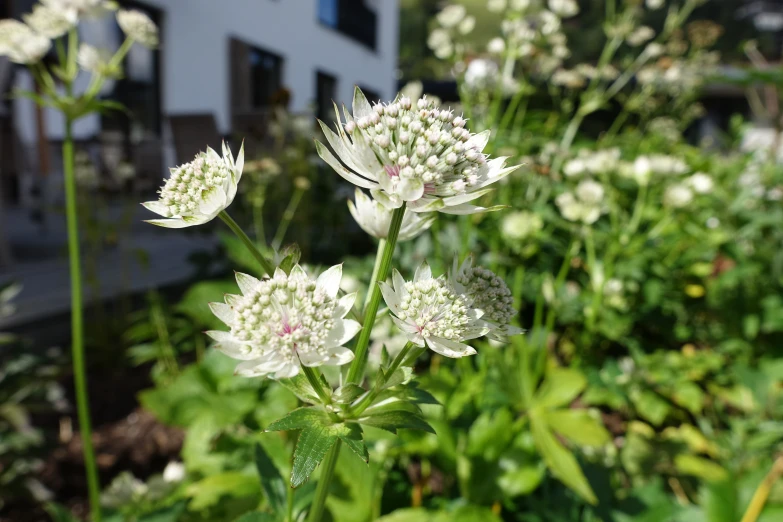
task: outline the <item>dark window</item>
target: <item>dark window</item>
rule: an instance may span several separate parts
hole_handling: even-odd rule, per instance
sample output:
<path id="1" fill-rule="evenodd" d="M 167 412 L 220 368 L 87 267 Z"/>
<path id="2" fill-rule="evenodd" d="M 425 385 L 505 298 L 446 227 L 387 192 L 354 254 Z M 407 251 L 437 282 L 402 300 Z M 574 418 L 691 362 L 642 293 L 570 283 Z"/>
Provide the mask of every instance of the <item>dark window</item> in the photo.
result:
<path id="1" fill-rule="evenodd" d="M 317 112 L 316 116 L 323 121 L 330 121 L 330 114 L 333 118 L 333 101 L 336 97 L 337 80 L 334 76 L 318 71 L 316 77 L 316 98 Z"/>
<path id="2" fill-rule="evenodd" d="M 274 99 L 282 88 L 282 78 L 283 60 L 280 56 L 270 52 L 247 44 L 237 39 L 231 39 L 231 46 L 232 109 L 240 112 L 268 107 L 273 104 Z"/>
<path id="3" fill-rule="evenodd" d="M 321 23 L 336 30 L 373 50 L 376 48 L 377 16 L 375 12 L 366 6 L 364 0 L 318 0 L 318 18 Z"/>

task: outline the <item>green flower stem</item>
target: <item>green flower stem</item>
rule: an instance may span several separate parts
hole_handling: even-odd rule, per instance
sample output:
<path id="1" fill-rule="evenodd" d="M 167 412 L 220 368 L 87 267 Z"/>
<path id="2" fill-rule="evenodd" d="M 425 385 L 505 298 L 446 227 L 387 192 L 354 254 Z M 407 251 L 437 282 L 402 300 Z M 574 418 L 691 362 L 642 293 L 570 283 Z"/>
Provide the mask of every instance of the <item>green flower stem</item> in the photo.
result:
<path id="1" fill-rule="evenodd" d="M 252 241 L 235 221 L 234 221 L 225 210 L 218 215 L 221 219 L 235 234 L 242 242 L 257 261 L 267 275 L 272 276 L 275 269 L 271 262 L 261 253 Z"/>
<path id="2" fill-rule="evenodd" d="M 65 137 L 62 148 L 63 156 L 64 177 L 71 293 L 71 306 L 72 352 L 74 379 L 79 426 L 82 442 L 92 522 L 101 522 L 100 487 L 97 466 L 93 444 L 85 364 L 83 326 L 83 306 L 76 187 L 74 168 L 74 149 L 72 135 L 72 121 L 66 118 Z"/>
<path id="3" fill-rule="evenodd" d="M 407 342 L 403 348 L 398 354 L 392 362 L 387 371 L 383 372 L 384 378 L 378 380 L 372 390 L 367 393 L 356 405 L 355 407 L 351 408 L 351 413 L 353 417 L 357 417 L 371 405 L 388 380 L 396 371 L 403 362 L 415 344 L 411 342 Z"/>
<path id="4" fill-rule="evenodd" d="M 296 490 L 292 488 L 287 488 L 287 505 L 285 522 L 295 522 L 293 517 L 294 501 L 294 495 Z"/>
<path id="5" fill-rule="evenodd" d="M 316 372 L 313 368 L 300 364 L 300 366 L 305 376 L 310 384 L 314 389 L 316 393 L 323 403 L 324 405 L 328 405 L 332 402 L 330 397 L 323 388 L 320 378 L 320 372 Z"/>
<path id="6" fill-rule="evenodd" d="M 328 495 L 330 485 L 335 469 L 341 446 L 341 441 L 338 439 L 328 452 L 323 462 L 321 474 L 316 488 L 315 497 L 310 510 L 307 520 L 309 522 L 320 522 L 322 519 L 326 499 Z"/>
<path id="7" fill-rule="evenodd" d="M 360 380 L 364 370 L 370 337 L 380 303 L 381 297 L 380 287 L 377 282 L 385 281 L 389 274 L 393 255 L 405 211 L 405 203 L 394 211 L 386 241 L 382 246 L 382 256 L 375 284 L 368 290 L 371 294 L 369 302 L 366 308 L 363 324 L 355 349 L 355 357 L 348 371 L 346 382 L 351 383 L 356 383 Z"/>
<path id="8" fill-rule="evenodd" d="M 364 304 L 363 310 L 366 310 L 370 300 L 372 292 L 368 290 L 377 286 L 377 282 L 378 272 L 382 263 L 384 253 L 386 245 L 386 239 L 379 239 L 376 256 L 370 282 Z"/>
<path id="9" fill-rule="evenodd" d="M 296 188 L 285 210 L 278 228 L 273 239 L 272 244 L 273 250 L 278 250 L 282 244 L 283 241 L 290 224 L 294 217 L 297 208 L 306 190 L 304 189 Z"/>

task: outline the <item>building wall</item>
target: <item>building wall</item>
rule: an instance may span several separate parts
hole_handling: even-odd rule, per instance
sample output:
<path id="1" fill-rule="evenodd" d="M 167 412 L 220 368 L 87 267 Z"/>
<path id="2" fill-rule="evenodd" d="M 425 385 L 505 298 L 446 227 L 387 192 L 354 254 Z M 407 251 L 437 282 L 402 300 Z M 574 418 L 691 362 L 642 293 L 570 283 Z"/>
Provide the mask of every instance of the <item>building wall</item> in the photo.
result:
<path id="1" fill-rule="evenodd" d="M 319 24 L 317 16 L 318 0 L 147 0 L 147 4 L 164 9 L 163 78 L 163 106 L 166 113 L 195 112 L 214 112 L 220 131 L 229 132 L 230 125 L 229 37 L 233 36 L 283 57 L 283 84 L 292 91 L 292 111 L 302 111 L 308 108 L 315 98 L 315 70 L 320 69 L 338 78 L 338 102 L 350 102 L 354 84 L 364 85 L 387 97 L 394 95 L 398 40 L 398 0 L 374 0 L 369 2 L 378 14 L 377 49 L 373 51 L 330 28 Z"/>
<path id="2" fill-rule="evenodd" d="M 317 15 L 318 0 L 142 0 L 147 5 L 163 9 L 162 76 L 162 109 L 165 114 L 208 112 L 214 113 L 220 132 L 230 132 L 230 115 L 229 40 L 232 36 L 284 57 L 283 84 L 292 91 L 292 111 L 308 110 L 315 97 L 316 69 L 338 77 L 338 103 L 350 103 L 354 84 L 360 84 L 387 98 L 394 96 L 398 41 L 398 0 L 365 0 L 378 14 L 377 46 L 375 50 L 369 49 L 340 33 L 319 23 Z M 18 100 L 15 109 L 15 118 L 20 136 L 27 143 L 35 140 L 34 110 L 30 101 Z M 47 132 L 52 139 L 62 138 L 63 120 L 56 111 L 46 110 Z M 89 117 L 77 123 L 74 133 L 77 138 L 93 136 L 98 131 L 99 121 L 97 117 Z M 30 79 L 19 74 L 19 87 L 30 87 Z"/>

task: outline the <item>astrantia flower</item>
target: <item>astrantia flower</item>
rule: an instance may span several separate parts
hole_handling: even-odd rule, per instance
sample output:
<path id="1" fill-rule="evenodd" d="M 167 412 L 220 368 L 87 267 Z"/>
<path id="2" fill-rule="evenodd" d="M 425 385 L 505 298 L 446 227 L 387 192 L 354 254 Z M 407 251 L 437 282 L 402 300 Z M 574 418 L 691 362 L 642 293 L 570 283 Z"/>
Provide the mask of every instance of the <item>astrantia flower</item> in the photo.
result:
<path id="1" fill-rule="evenodd" d="M 0 56 L 8 56 L 11 62 L 25 65 L 35 63 L 41 60 L 49 50 L 51 46 L 50 39 L 37 33 L 25 24 L 15 20 L 9 19 L 4 20 L 0 20 Z"/>
<path id="2" fill-rule="evenodd" d="M 149 210 L 168 219 L 155 219 L 147 222 L 169 228 L 180 228 L 202 224 L 210 221 L 231 204 L 237 192 L 237 186 L 242 174 L 244 162 L 244 147 L 242 147 L 235 162 L 228 146 L 224 142 L 222 158 L 212 149 L 208 147 L 207 152 L 198 154 L 193 161 L 184 165 L 171 169 L 171 175 L 159 192 L 161 197 L 156 201 L 142 203 Z"/>
<path id="3" fill-rule="evenodd" d="M 151 48 L 157 47 L 159 41 L 158 36 L 158 29 L 154 22 L 143 12 L 136 10 L 121 10 L 116 14 L 117 21 L 126 36 L 140 43 L 146 47 Z"/>
<path id="4" fill-rule="evenodd" d="M 117 68 L 110 68 L 109 65 L 112 53 L 106 49 L 100 49 L 85 43 L 81 43 L 79 49 L 77 56 L 77 62 L 80 68 L 84 71 L 111 77 L 119 75 L 121 71 Z"/>
<path id="5" fill-rule="evenodd" d="M 501 12 L 506 9 L 507 5 L 506 0 L 487 0 L 487 10 L 491 12 Z"/>
<path id="6" fill-rule="evenodd" d="M 453 4 L 446 7 L 436 15 L 436 20 L 444 27 L 450 28 L 456 26 L 466 17 L 466 8 L 459 4 Z"/>
<path id="7" fill-rule="evenodd" d="M 469 256 L 458 269 L 456 258 L 450 278 L 454 289 L 465 296 L 473 308 L 483 311 L 482 319 L 491 330 L 486 334 L 488 338 L 499 341 L 506 341 L 508 336 L 520 334 L 524 331 L 509 324 L 518 313 L 513 306 L 513 295 L 504 281 L 491 271 L 485 268 L 472 266 L 472 260 Z"/>
<path id="8" fill-rule="evenodd" d="M 288 276 L 279 267 L 271 279 L 260 280 L 242 273 L 236 275 L 242 295 L 227 295 L 225 303 L 211 303 L 210 307 L 215 315 L 230 327 L 230 331 L 211 331 L 206 333 L 217 342 L 216 348 L 232 358 L 244 361 L 236 367 L 236 375 L 252 377 L 274 374 L 274 378 L 288 378 L 298 374 L 301 366 L 341 365 L 351 361 L 355 355 L 343 345 L 355 336 L 361 328 L 358 322 L 345 318 L 351 309 L 356 298 L 355 293 L 336 299 L 343 270 L 341 265 L 333 266 L 313 281 L 300 266 L 296 265 Z"/>
<path id="9" fill-rule="evenodd" d="M 41 0 L 41 3 L 53 10 L 70 15 L 75 12 L 77 17 L 82 17 L 93 18 L 102 16 L 108 11 L 116 9 L 116 3 L 112 1 L 102 0 Z"/>
<path id="10" fill-rule="evenodd" d="M 392 219 L 393 211 L 387 208 L 375 200 L 365 195 L 358 187 L 355 191 L 355 202 L 348 201 L 349 210 L 356 221 L 365 232 L 378 239 L 387 239 L 388 233 Z M 430 227 L 436 218 L 436 215 L 422 215 L 411 212 L 406 209 L 397 240 L 404 241 L 415 238 Z"/>
<path id="11" fill-rule="evenodd" d="M 538 233 L 543 227 L 543 220 L 538 214 L 527 211 L 517 211 L 508 214 L 502 219 L 500 231 L 502 237 L 508 241 L 521 241 Z"/>
<path id="12" fill-rule="evenodd" d="M 640 26 L 630 34 L 627 38 L 627 43 L 631 46 L 635 47 L 641 45 L 654 37 L 655 33 L 653 29 L 647 26 Z"/>
<path id="13" fill-rule="evenodd" d="M 702 172 L 698 172 L 688 177 L 686 182 L 696 193 L 703 194 L 707 194 L 712 191 L 714 184 L 713 179 L 707 174 Z"/>
<path id="14" fill-rule="evenodd" d="M 338 174 L 357 186 L 371 190 L 374 198 L 389 208 L 399 208 L 404 202 L 414 212 L 438 211 L 453 214 L 468 214 L 492 210 L 467 204 L 490 191 L 487 186 L 503 178 L 518 167 L 505 168 L 505 158 L 498 158 L 488 161 L 482 152 L 487 143 L 490 131 L 475 135 L 465 128 L 466 121 L 462 117 L 453 115 L 451 111 L 438 109 L 430 99 L 422 98 L 415 102 L 401 95 L 390 104 L 371 106 L 361 91 L 356 88 L 353 104 L 353 116 L 344 109 L 345 125 L 337 124 L 337 134 L 321 123 L 325 136 L 339 160 L 321 142 L 316 142 L 318 153 Z"/>
<path id="15" fill-rule="evenodd" d="M 419 346 L 426 346 L 443 356 L 456 358 L 476 354 L 475 350 L 463 342 L 488 334 L 489 328 L 482 319 L 483 311 L 472 308 L 467 297 L 456 292 L 444 277 L 433 278 L 429 267 L 425 264 L 418 268 L 412 282 L 406 282 L 395 268 L 393 272 L 393 287 L 384 282 L 379 283 L 386 303 L 393 315 L 392 319 L 411 342 Z"/>
<path id="16" fill-rule="evenodd" d="M 686 184 L 676 184 L 667 188 L 664 194 L 663 204 L 672 208 L 682 208 L 690 204 L 693 199 L 693 192 Z"/>
<path id="17" fill-rule="evenodd" d="M 41 35 L 51 39 L 55 39 L 60 37 L 69 31 L 78 21 L 77 12 L 71 9 L 59 10 L 53 9 L 44 5 L 38 4 L 33 8 L 32 13 L 25 15 L 24 20 L 32 29 Z"/>
<path id="18" fill-rule="evenodd" d="M 560 17 L 567 18 L 574 16 L 579 13 L 579 6 L 575 0 L 549 0 L 548 3 L 549 9 Z"/>
<path id="19" fill-rule="evenodd" d="M 566 192 L 556 197 L 555 202 L 563 217 L 570 221 L 580 221 L 585 224 L 591 224 L 597 221 L 603 212 L 602 202 L 604 194 L 604 188 L 598 183 L 591 180 L 583 180 L 577 187 L 575 192 Z"/>

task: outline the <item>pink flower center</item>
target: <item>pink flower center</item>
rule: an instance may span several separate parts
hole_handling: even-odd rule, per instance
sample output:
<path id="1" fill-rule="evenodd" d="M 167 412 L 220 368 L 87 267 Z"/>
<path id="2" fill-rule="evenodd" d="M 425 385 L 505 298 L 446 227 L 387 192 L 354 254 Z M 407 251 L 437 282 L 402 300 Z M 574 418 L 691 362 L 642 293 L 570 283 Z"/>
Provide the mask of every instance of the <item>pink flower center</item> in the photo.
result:
<path id="1" fill-rule="evenodd" d="M 394 166 L 384 166 L 384 169 L 387 174 L 390 178 L 398 178 L 399 176 L 400 171 L 400 167 L 396 165 L 392 165 Z"/>
<path id="2" fill-rule="evenodd" d="M 292 327 L 287 321 L 285 322 L 284 322 L 282 330 L 275 333 L 280 337 L 284 337 L 283 336 L 291 334 L 295 331 L 299 329 L 301 326 L 301 324 L 298 324 Z"/>

